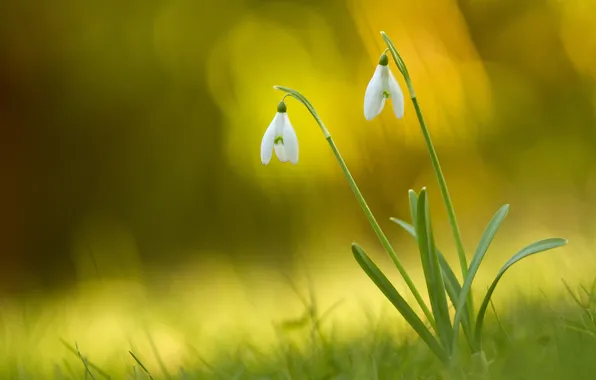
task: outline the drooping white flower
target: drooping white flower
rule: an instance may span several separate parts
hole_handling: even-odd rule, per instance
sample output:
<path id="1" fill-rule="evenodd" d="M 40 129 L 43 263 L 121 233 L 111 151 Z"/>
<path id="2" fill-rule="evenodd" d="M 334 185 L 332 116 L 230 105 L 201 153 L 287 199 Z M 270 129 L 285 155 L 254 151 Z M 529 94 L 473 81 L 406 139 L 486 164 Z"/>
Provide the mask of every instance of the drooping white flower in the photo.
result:
<path id="1" fill-rule="evenodd" d="M 289 161 L 293 164 L 297 164 L 299 150 L 297 137 L 288 117 L 285 103 L 282 100 L 277 107 L 277 112 L 263 137 L 261 145 L 261 161 L 265 166 L 269 163 L 272 157 L 273 151 L 275 151 L 276 155 L 281 162 L 285 162 Z"/>
<path id="2" fill-rule="evenodd" d="M 385 100 L 391 98 L 394 112 L 397 118 L 402 119 L 404 112 L 404 95 L 399 85 L 388 66 L 389 60 L 384 52 L 380 58 L 377 68 L 366 89 L 364 101 L 364 115 L 366 120 L 371 120 L 378 115 L 383 109 L 385 104 Z"/>

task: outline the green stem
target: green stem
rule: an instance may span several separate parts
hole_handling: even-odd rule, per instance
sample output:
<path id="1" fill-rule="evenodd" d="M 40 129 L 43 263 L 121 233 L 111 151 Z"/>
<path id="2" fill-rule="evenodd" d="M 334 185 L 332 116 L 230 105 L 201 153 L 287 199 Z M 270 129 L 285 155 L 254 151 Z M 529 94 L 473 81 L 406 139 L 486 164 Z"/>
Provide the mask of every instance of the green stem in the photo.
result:
<path id="1" fill-rule="evenodd" d="M 352 191 L 384 248 L 389 254 L 398 270 L 417 301 L 426 317 L 432 325 L 433 329 L 435 328 L 435 322 L 431 313 L 398 257 L 367 204 L 347 166 L 340 153 L 334 141 L 310 102 L 304 96 L 292 89 L 280 86 L 274 86 L 274 88 L 288 93 L 302 103 L 309 111 L 321 129 L 333 152 L 336 158 L 339 163 Z"/>
<path id="2" fill-rule="evenodd" d="M 435 171 L 444 202 L 447 210 L 449 220 L 453 233 L 459 257 L 462 273 L 465 277 L 467 273 L 467 261 L 454 209 L 447 186 L 445 178 L 435 149 L 433 144 L 416 96 L 411 97 L 421 128 L 429 153 L 434 171 Z"/>
<path id="3" fill-rule="evenodd" d="M 468 267 L 466 256 L 461 236 L 454 209 L 447 186 L 445 178 L 440 165 L 437 153 L 432 142 L 431 138 L 415 93 L 413 85 L 405 64 L 389 37 L 383 32 L 381 32 L 382 36 L 386 43 L 398 68 L 403 75 L 413 104 L 431 160 L 432 165 L 436 175 L 441 193 L 444 201 L 455 242 L 463 277 L 466 278 Z M 473 300 L 472 291 L 470 290 L 467 301 L 468 305 L 468 311 L 471 323 L 474 321 L 473 308 Z"/>

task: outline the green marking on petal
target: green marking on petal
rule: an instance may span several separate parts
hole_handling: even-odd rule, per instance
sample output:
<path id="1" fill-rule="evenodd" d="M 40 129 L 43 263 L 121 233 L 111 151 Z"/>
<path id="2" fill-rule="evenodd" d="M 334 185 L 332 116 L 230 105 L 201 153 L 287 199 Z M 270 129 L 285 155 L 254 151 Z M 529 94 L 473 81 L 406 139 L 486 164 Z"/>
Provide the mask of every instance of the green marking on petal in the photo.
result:
<path id="1" fill-rule="evenodd" d="M 383 93 L 383 95 L 385 99 L 389 99 L 391 96 L 391 94 L 386 90 L 384 90 Z"/>
<path id="2" fill-rule="evenodd" d="M 275 144 L 282 143 L 280 144 L 284 145 L 284 141 L 282 136 L 279 136 L 275 138 L 274 143 Z"/>

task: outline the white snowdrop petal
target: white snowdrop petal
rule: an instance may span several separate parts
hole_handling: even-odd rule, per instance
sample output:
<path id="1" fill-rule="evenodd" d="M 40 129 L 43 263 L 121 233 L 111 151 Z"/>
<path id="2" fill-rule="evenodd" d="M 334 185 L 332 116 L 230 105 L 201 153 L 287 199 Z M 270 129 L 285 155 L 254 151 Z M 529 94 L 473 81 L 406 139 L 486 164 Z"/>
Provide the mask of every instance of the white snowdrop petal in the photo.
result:
<path id="1" fill-rule="evenodd" d="M 270 161 L 272 157 L 276 130 L 278 124 L 280 120 L 279 113 L 276 113 L 272 121 L 266 131 L 263 137 L 261 145 L 261 160 L 264 165 L 267 165 Z"/>
<path id="2" fill-rule="evenodd" d="M 384 98 L 383 91 L 384 87 L 383 80 L 383 71 L 386 66 L 377 65 L 375 72 L 368 85 L 365 93 L 364 104 L 364 115 L 366 120 L 371 120 L 381 112 L 384 106 Z"/>
<path id="3" fill-rule="evenodd" d="M 388 85 L 388 90 L 391 96 L 391 100 L 394 112 L 397 118 L 399 119 L 403 118 L 405 105 L 404 104 L 404 95 L 399 84 L 389 69 L 388 76 L 388 80 L 387 87 Z"/>
<path id="4" fill-rule="evenodd" d="M 284 120 L 283 135 L 284 145 L 286 157 L 292 164 L 297 164 L 299 155 L 299 149 L 297 136 L 292 126 L 287 113 L 284 113 Z"/>

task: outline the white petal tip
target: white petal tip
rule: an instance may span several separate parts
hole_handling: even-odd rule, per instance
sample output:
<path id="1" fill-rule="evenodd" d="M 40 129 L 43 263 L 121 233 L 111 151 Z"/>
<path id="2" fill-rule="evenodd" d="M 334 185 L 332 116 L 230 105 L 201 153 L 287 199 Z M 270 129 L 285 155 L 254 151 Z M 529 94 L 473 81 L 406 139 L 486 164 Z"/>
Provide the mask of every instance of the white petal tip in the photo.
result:
<path id="1" fill-rule="evenodd" d="M 403 103 L 401 104 L 396 104 L 393 108 L 394 113 L 395 115 L 398 119 L 402 119 L 404 115 L 404 108 Z"/>

